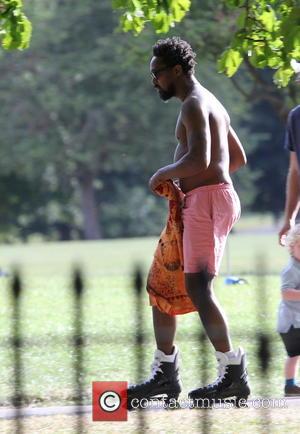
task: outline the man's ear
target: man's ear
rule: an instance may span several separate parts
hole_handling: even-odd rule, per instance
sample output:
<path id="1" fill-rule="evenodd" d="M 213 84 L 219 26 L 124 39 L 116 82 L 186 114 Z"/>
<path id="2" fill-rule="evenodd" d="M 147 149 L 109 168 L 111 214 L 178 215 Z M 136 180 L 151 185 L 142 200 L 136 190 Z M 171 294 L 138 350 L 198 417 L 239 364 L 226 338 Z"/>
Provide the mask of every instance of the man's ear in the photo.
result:
<path id="1" fill-rule="evenodd" d="M 176 76 L 179 76 L 183 74 L 183 70 L 181 65 L 178 64 L 174 66 L 174 71 Z"/>

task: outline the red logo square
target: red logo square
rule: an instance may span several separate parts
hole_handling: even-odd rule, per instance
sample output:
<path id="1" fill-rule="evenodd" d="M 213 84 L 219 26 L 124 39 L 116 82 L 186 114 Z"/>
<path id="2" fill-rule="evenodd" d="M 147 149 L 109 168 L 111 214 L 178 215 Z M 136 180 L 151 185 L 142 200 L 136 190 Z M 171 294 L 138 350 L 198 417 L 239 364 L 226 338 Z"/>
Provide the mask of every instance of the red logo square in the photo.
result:
<path id="1" fill-rule="evenodd" d="M 93 421 L 127 421 L 127 382 L 105 381 L 101 382 L 92 382 L 93 394 Z"/>

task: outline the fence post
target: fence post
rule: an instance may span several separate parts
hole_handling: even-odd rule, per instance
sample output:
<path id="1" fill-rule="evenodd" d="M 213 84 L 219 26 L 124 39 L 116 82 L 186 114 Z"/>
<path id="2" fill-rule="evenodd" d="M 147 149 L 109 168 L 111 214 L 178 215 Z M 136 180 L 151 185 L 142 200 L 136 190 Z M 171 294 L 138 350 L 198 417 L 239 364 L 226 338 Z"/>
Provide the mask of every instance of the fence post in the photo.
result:
<path id="1" fill-rule="evenodd" d="M 22 344 L 22 340 L 20 330 L 20 302 L 22 289 L 22 285 L 18 271 L 15 271 L 13 277 L 11 287 L 12 302 L 13 306 L 12 313 L 12 340 L 14 363 L 14 394 L 12 400 L 16 412 L 15 427 L 15 434 L 22 434 L 23 430 L 23 425 L 21 417 L 21 409 L 23 402 L 22 366 L 21 354 Z"/>
<path id="2" fill-rule="evenodd" d="M 207 336 L 205 332 L 200 332 L 200 358 L 201 362 L 200 366 L 201 370 L 201 377 L 202 387 L 208 383 L 208 341 Z M 200 432 L 204 434 L 209 434 L 210 430 L 209 431 L 210 423 L 210 411 L 209 413 L 210 408 L 205 408 L 205 399 L 202 403 L 202 407 L 203 411 L 200 411 L 200 418 L 201 416 L 200 425 Z"/>
<path id="3" fill-rule="evenodd" d="M 83 281 L 81 273 L 79 269 L 75 269 L 73 276 L 74 305 L 74 332 L 73 341 L 75 356 L 74 360 L 75 400 L 77 407 L 76 413 L 77 415 L 77 434 L 81 434 L 83 431 L 83 426 L 82 415 L 80 407 L 83 403 L 83 348 L 84 342 L 82 330 L 82 296 L 84 288 Z"/>
<path id="4" fill-rule="evenodd" d="M 142 271 L 140 266 L 137 266 L 134 273 L 134 280 L 135 302 L 136 333 L 135 342 L 136 357 L 137 367 L 137 373 L 136 378 L 138 382 L 143 372 L 144 364 L 144 346 L 143 348 L 144 340 L 143 326 L 144 322 L 143 308 L 142 297 L 142 291 L 144 286 L 143 281 Z M 138 432 L 141 433 L 145 432 L 145 419 L 143 409 L 139 408 L 138 411 Z"/>
<path id="5" fill-rule="evenodd" d="M 258 331 L 257 338 L 258 345 L 257 348 L 257 356 L 259 363 L 259 368 L 261 380 L 261 418 L 263 423 L 261 425 L 262 429 L 262 433 L 266 434 L 271 432 L 271 422 L 269 405 L 266 409 L 263 406 L 263 399 L 268 389 L 269 384 L 269 376 L 271 353 L 271 341 L 266 320 L 268 308 L 268 299 L 266 293 L 266 262 L 263 255 L 259 255 L 257 259 L 257 320 L 258 318 L 257 324 L 259 324 L 262 331 Z"/>

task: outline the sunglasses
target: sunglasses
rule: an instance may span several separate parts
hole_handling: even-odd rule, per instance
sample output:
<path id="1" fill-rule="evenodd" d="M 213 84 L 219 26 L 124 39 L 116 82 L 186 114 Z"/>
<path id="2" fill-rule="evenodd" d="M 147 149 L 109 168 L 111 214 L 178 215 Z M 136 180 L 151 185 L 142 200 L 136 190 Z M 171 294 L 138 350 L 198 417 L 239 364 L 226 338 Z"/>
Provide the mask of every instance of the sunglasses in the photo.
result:
<path id="1" fill-rule="evenodd" d="M 156 80 L 160 77 L 159 76 L 161 73 L 162 72 L 173 67 L 174 66 L 176 65 L 171 65 L 173 66 L 168 66 L 160 68 L 161 69 L 154 70 L 150 72 L 151 76 L 152 79 Z"/>

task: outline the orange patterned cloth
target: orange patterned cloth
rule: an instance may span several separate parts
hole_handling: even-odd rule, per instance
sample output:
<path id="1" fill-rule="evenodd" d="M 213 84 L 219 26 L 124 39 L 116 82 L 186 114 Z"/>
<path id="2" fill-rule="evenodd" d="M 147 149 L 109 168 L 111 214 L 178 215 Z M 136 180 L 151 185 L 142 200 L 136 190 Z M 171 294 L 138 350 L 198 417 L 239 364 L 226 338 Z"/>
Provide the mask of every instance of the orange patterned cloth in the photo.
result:
<path id="1" fill-rule="evenodd" d="M 183 248 L 182 244 L 183 226 L 181 216 L 181 206 L 184 199 L 184 193 L 171 181 L 166 181 L 157 187 L 156 192 L 161 196 L 166 197 L 169 201 L 169 212 L 166 226 L 161 234 L 158 245 L 154 254 L 154 258 L 148 275 L 147 284 L 147 290 L 149 294 L 151 306 L 155 306 L 161 311 L 170 315 L 175 315 L 188 313 L 196 310 L 186 291 L 184 279 L 183 264 Z"/>

